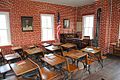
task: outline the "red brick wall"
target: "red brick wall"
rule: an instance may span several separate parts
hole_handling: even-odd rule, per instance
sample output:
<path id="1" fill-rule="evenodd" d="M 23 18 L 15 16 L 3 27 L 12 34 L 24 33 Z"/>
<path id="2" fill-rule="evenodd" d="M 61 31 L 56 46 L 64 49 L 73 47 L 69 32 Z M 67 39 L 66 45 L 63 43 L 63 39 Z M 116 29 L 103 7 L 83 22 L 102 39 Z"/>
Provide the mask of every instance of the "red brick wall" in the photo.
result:
<path id="1" fill-rule="evenodd" d="M 96 10 L 95 5 L 96 4 L 90 4 L 92 5 L 87 5 L 80 7 L 78 7 L 77 13 L 78 17 L 77 15 L 77 21 L 82 21 L 82 16 L 85 15 L 94 14 L 95 12 L 95 8 Z"/>
<path id="2" fill-rule="evenodd" d="M 53 13 L 55 16 L 55 33 L 56 35 L 57 19 L 57 12 L 60 12 L 61 27 L 61 32 L 63 32 L 63 19 L 68 18 L 66 19 L 70 19 L 70 29 L 64 30 L 65 31 L 69 30 L 70 31 L 75 29 L 77 16 L 76 15 L 76 8 L 68 6 L 57 5 L 46 3 L 40 2 L 36 2 L 28 0 L 8 0 L 13 4 L 5 4 L 7 3 L 0 5 L 0 11 L 9 11 L 10 13 L 10 22 L 11 36 L 12 44 L 17 45 L 23 45 L 21 46 L 28 45 L 37 43 L 41 43 L 41 27 L 40 14 L 43 13 Z M 33 27 L 34 31 L 32 32 L 22 32 L 21 21 L 21 16 L 33 16 Z"/>
<path id="3" fill-rule="evenodd" d="M 120 20 L 120 12 L 119 14 L 120 10 L 120 1 L 118 0 L 113 0 L 112 9 L 112 19 L 111 26 L 112 24 L 111 29 L 111 42 L 117 41 L 118 37 L 118 31 Z M 113 31 L 114 31 L 114 32 L 113 33 Z"/>

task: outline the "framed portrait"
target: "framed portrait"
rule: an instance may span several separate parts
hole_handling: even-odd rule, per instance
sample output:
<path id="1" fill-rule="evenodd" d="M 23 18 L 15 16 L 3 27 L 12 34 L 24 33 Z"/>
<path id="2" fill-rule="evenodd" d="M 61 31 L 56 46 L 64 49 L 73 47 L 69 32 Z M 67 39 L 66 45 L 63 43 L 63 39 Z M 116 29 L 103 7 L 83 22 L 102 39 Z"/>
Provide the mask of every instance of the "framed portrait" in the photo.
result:
<path id="1" fill-rule="evenodd" d="M 64 19 L 63 22 L 63 28 L 70 28 L 70 20 L 68 19 Z"/>
<path id="2" fill-rule="evenodd" d="M 24 32 L 29 31 L 33 31 L 33 17 L 27 16 L 21 16 L 22 31 Z"/>

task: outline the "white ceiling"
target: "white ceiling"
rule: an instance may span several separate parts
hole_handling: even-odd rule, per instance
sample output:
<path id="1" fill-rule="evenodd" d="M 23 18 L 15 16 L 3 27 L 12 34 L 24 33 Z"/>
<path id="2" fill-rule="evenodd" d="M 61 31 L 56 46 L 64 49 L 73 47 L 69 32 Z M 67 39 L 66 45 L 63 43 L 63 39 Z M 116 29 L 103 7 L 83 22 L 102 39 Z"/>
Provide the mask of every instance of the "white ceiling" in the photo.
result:
<path id="1" fill-rule="evenodd" d="M 57 4 L 71 6 L 76 7 L 85 5 L 94 3 L 96 1 L 94 0 L 31 0 L 34 1 L 47 2 L 48 3 Z"/>

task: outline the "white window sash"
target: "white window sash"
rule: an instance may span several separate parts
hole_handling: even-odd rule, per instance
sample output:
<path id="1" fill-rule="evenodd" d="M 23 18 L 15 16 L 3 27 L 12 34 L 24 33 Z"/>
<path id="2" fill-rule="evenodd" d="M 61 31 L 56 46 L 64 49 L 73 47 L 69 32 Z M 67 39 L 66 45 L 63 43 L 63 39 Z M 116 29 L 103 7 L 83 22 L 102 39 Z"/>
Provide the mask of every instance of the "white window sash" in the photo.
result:
<path id="1" fill-rule="evenodd" d="M 54 40 L 55 39 L 54 36 L 54 15 L 52 14 L 41 14 L 40 17 L 41 15 L 41 41 L 45 41 Z M 52 18 L 51 21 L 51 26 L 53 27 L 42 26 L 43 25 L 42 22 L 42 16 L 50 16 Z M 47 30 L 47 36 L 42 36 L 44 35 L 43 32 L 45 29 L 50 30 L 52 29 L 52 36 L 51 37 L 53 38 L 49 39 L 48 37 L 49 35 Z M 42 40 L 45 39 L 42 37 L 46 37 L 46 40 Z"/>
<path id="2" fill-rule="evenodd" d="M 82 19 L 82 33 L 83 34 L 82 37 L 84 37 L 84 36 L 90 36 L 90 39 L 93 39 L 93 32 L 94 32 L 94 15 L 86 15 L 86 16 L 83 16 L 83 19 Z M 86 19 L 85 19 L 86 17 L 93 17 L 93 22 L 92 25 L 90 25 L 89 26 L 87 25 L 87 26 L 85 25 L 86 24 Z M 92 28 L 92 34 L 89 34 L 89 32 L 88 32 L 89 35 L 85 35 L 85 32 L 87 32 L 84 30 L 87 28 L 89 29 Z M 88 31 L 90 31 L 88 30 Z"/>
<path id="3" fill-rule="evenodd" d="M 10 29 L 10 25 L 9 16 L 9 12 L 0 12 L 0 15 L 6 15 L 5 19 L 6 17 L 6 25 L 7 29 L 0 29 L 1 30 L 6 30 L 7 31 L 7 35 L 8 37 L 7 36 L 8 42 L 5 42 L 8 44 L 4 44 L 0 43 L 0 47 L 1 46 L 11 45 L 11 40 Z"/>

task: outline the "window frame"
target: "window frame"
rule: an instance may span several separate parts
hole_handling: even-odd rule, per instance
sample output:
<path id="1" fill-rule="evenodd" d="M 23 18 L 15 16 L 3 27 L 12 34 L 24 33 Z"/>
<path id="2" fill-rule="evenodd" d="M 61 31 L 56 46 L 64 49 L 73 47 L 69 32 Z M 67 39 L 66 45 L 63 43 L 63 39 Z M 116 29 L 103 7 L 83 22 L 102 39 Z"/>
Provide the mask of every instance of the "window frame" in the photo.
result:
<path id="1" fill-rule="evenodd" d="M 11 13 L 7 12 L 0 11 L 0 15 L 3 15 L 1 14 L 6 15 L 6 25 L 7 29 L 0 29 L 1 30 L 6 30 L 7 32 L 8 44 L 1 44 L 0 42 L 0 46 L 4 46 L 11 45 L 11 35 L 10 30 L 11 32 L 10 27 L 10 15 L 9 14 Z"/>
<path id="2" fill-rule="evenodd" d="M 55 30 L 54 20 L 54 16 L 55 18 L 54 14 L 48 14 L 44 13 L 46 14 L 42 13 L 44 14 L 40 14 L 41 25 L 41 40 L 42 42 L 46 41 L 50 41 L 55 40 L 55 33 L 54 35 L 55 31 L 54 28 Z M 43 38 L 42 35 L 42 28 L 43 28 L 42 25 L 42 16 L 52 16 L 53 20 L 52 18 L 52 24 L 53 22 L 52 26 L 54 27 L 50 28 L 47 27 L 43 29 L 53 29 L 52 30 L 52 38 L 54 39 L 48 40 L 49 39 L 45 40 L 42 39 Z"/>
<path id="3" fill-rule="evenodd" d="M 90 14 L 82 16 L 82 37 L 83 39 L 85 35 L 84 34 L 84 27 L 85 29 L 84 24 L 84 17 L 91 16 L 93 16 L 93 23 L 92 34 L 92 38 L 90 36 L 90 39 L 95 39 L 94 38 L 94 19 L 95 15 L 93 14 L 88 15 Z M 92 28 L 90 27 L 85 27 L 88 28 Z M 88 36 L 88 35 L 87 34 L 87 36 Z"/>

